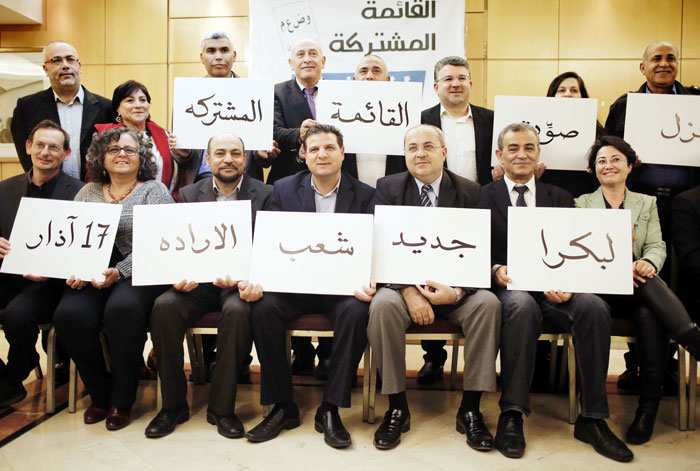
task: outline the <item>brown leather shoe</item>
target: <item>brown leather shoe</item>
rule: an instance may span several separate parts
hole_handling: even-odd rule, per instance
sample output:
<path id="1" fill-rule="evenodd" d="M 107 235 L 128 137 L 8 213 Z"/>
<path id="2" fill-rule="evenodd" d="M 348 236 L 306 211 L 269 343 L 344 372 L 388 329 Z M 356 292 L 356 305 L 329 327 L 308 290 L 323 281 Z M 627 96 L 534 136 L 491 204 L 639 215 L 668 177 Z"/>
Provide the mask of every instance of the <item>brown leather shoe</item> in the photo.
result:
<path id="1" fill-rule="evenodd" d="M 131 420 L 130 417 L 131 412 L 131 408 L 119 408 L 112 406 L 109 411 L 106 417 L 106 426 L 107 430 L 114 431 L 119 430 L 129 425 Z"/>
<path id="2" fill-rule="evenodd" d="M 95 406 L 96 405 L 92 404 L 84 411 L 84 424 L 93 424 L 104 420 L 108 413 L 108 409 Z"/>

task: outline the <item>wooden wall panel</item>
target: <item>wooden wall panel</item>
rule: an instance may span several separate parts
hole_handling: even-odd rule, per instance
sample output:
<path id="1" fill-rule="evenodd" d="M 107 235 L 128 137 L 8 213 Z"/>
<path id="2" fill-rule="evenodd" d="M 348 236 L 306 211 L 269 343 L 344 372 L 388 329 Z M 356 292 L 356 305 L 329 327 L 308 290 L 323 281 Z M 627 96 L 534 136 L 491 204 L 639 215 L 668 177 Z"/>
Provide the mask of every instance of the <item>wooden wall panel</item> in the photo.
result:
<path id="1" fill-rule="evenodd" d="M 106 18 L 105 22 L 106 50 L 106 64 L 163 63 L 167 62 L 167 27 L 168 23 L 167 10 L 167 0 L 106 0 Z"/>
<path id="2" fill-rule="evenodd" d="M 68 41 L 75 46 L 83 64 L 103 64 L 105 60 L 104 52 L 105 48 L 105 0 L 46 0 L 47 16 L 45 24 L 26 28 L 20 31 L 3 31 L 1 35 L 2 40 L 0 44 L 4 47 L 14 47 L 43 46 L 50 41 L 60 39 Z"/>
<path id="3" fill-rule="evenodd" d="M 700 1 L 694 0 L 686 0 L 683 4 L 682 33 L 681 53 L 682 58 L 700 58 Z"/>
<path id="4" fill-rule="evenodd" d="M 553 78 L 558 74 L 557 70 L 558 64 L 555 60 L 521 61 L 503 61 L 489 60 L 487 66 L 487 107 L 493 109 L 495 95 L 545 96 L 547 87 Z"/>
<path id="5" fill-rule="evenodd" d="M 164 64 L 150 64 L 146 65 L 110 65 L 106 66 L 106 76 L 105 80 L 108 97 L 111 99 L 114 88 L 125 81 L 131 79 L 136 80 L 144 84 L 148 89 L 151 96 L 151 109 L 150 109 L 152 120 L 164 127 L 168 127 L 168 97 L 169 95 L 167 87 L 167 66 Z"/>
<path id="6" fill-rule="evenodd" d="M 234 16 L 249 16 L 249 10 L 248 0 L 199 0 L 195 1 L 189 0 L 170 0 L 170 10 L 169 14 L 170 18 L 190 18 L 211 17 Z"/>
<path id="7" fill-rule="evenodd" d="M 19 174 L 24 173 L 24 171 L 21 164 L 13 162 L 0 162 L 0 180 L 3 180 Z M 14 160 L 16 161 L 16 157 Z"/>
<path id="8" fill-rule="evenodd" d="M 249 32 L 249 18 L 210 18 L 188 19 L 176 19 L 170 20 L 169 59 L 172 63 L 200 62 L 200 39 L 208 30 L 219 29 L 226 31 L 232 37 L 237 54 L 237 61 L 246 61 L 248 56 Z"/>
<path id="9" fill-rule="evenodd" d="M 89 90 L 94 93 L 111 98 L 112 94 L 112 89 L 107 90 L 105 87 L 105 65 L 82 65 L 81 84 L 85 86 Z"/>
<path id="10" fill-rule="evenodd" d="M 654 0 L 588 0 L 584 2 L 577 0 L 560 0 L 560 58 L 640 58 L 645 46 L 654 41 L 664 39 L 678 45 L 681 39 L 680 31 L 682 8 L 682 0 L 669 0 L 661 2 Z"/>
<path id="11" fill-rule="evenodd" d="M 485 10 L 485 0 L 466 0 L 466 5 L 465 3 L 466 11 L 469 12 L 484 12 Z"/>
<path id="12" fill-rule="evenodd" d="M 485 39 L 485 25 L 486 17 L 484 13 L 468 13 L 465 20 L 466 30 L 466 38 L 465 43 L 466 57 L 469 59 L 483 59 L 483 52 Z"/>
<path id="13" fill-rule="evenodd" d="M 700 59 L 685 59 L 681 61 L 681 66 L 679 74 L 679 81 L 685 85 L 691 85 L 700 86 Z"/>
<path id="14" fill-rule="evenodd" d="M 478 106 L 485 106 L 486 102 L 486 92 L 485 75 L 485 61 L 473 59 L 469 61 L 470 70 L 472 81 L 472 89 L 469 101 Z"/>
<path id="15" fill-rule="evenodd" d="M 534 2 L 527 0 L 489 0 L 488 5 L 488 59 L 556 59 L 558 55 L 558 8 L 559 0 L 541 0 Z"/>

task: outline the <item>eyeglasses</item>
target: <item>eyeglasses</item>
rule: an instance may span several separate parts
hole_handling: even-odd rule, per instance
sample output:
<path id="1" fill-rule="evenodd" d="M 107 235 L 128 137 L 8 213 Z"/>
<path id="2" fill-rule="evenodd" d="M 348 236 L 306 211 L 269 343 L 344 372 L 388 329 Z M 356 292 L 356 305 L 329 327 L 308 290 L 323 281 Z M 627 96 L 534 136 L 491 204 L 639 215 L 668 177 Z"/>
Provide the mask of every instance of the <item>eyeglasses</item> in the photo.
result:
<path id="1" fill-rule="evenodd" d="M 78 63 L 79 59 L 76 57 L 70 55 L 65 57 L 57 56 L 53 57 L 45 62 L 45 65 L 49 63 L 56 66 L 62 64 L 64 60 L 65 60 L 68 65 L 74 65 Z"/>
<path id="2" fill-rule="evenodd" d="M 49 152 L 54 153 L 54 154 L 60 152 L 63 148 L 55 144 L 47 144 L 40 141 L 37 141 L 33 143 L 33 147 L 39 151 L 41 152 L 45 149 L 48 148 Z"/>
<path id="3" fill-rule="evenodd" d="M 111 146 L 107 148 L 107 153 L 112 156 L 115 156 L 120 154 L 123 149 L 125 156 L 132 156 L 137 155 L 138 149 L 133 147 L 127 146 L 122 147 L 118 146 Z"/>

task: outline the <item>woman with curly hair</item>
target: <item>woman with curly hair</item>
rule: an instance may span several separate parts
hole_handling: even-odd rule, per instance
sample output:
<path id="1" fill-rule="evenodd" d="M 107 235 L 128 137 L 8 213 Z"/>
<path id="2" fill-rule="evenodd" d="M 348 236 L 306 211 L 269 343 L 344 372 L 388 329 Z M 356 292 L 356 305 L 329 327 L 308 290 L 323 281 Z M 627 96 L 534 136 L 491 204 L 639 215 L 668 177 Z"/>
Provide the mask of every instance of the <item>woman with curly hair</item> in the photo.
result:
<path id="1" fill-rule="evenodd" d="M 131 286 L 133 211 L 135 205 L 172 203 L 173 199 L 164 184 L 154 180 L 156 169 L 150 143 L 141 133 L 122 126 L 104 132 L 94 138 L 87 155 L 92 182 L 85 185 L 75 197 L 75 201 L 121 204 L 122 210 L 109 268 L 103 272 L 104 281 L 93 280 L 87 281 L 72 277 L 65 282 L 69 286 L 54 313 L 54 322 L 60 341 L 76 364 L 81 377 L 91 397 L 92 403 L 84 413 L 85 424 L 97 423 L 106 417 L 107 430 L 119 430 L 130 423 L 130 411 L 135 400 L 149 315 L 155 298 L 165 290 L 166 286 Z M 104 333 L 109 354 L 111 375 L 107 370 L 102 353 L 100 330 Z"/>

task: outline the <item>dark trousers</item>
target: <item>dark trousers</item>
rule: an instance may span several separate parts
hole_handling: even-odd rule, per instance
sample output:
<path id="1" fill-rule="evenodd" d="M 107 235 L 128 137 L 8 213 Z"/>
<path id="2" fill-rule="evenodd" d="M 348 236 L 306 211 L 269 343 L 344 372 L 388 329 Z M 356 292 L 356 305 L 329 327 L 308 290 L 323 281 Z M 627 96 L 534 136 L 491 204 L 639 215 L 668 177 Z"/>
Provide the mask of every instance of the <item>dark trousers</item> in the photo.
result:
<path id="1" fill-rule="evenodd" d="M 51 321 L 54 310 L 60 299 L 65 287 L 64 281 L 52 279 L 45 282 L 33 282 L 19 276 L 0 285 L 0 291 L 3 297 L 10 297 L 4 305 L 4 312 L 0 318 L 6 338 L 9 344 L 8 361 L 4 375 L 7 380 L 20 384 L 28 376 L 39 361 L 39 356 L 35 347 L 38 336 L 38 325 Z"/>
<path id="2" fill-rule="evenodd" d="M 541 322 L 545 320 L 558 328 L 572 333 L 575 346 L 582 416 L 594 418 L 604 418 L 609 416 L 605 385 L 609 360 L 611 323 L 609 306 L 600 298 L 591 294 L 574 294 L 567 303 L 556 304 L 550 303 L 541 292 L 510 291 L 499 287 L 494 290 L 502 304 L 502 324 L 500 349 L 501 363 L 501 376 L 503 391 L 499 404 L 502 411 L 515 410 L 530 415 L 529 391 L 534 370 L 537 340 L 541 333 Z"/>
<path id="3" fill-rule="evenodd" d="M 261 403 L 265 405 L 293 401 L 291 371 L 286 356 L 286 326 L 306 313 L 321 312 L 332 322 L 334 329 L 333 349 L 330 358 L 330 367 L 329 376 L 326 382 L 323 400 L 340 407 L 350 407 L 352 380 L 356 373 L 355 369 L 367 344 L 368 304 L 349 296 L 304 295 L 300 294 L 266 293 L 260 300 L 252 304 L 251 323 L 253 337 L 261 367 Z"/>
<path id="4" fill-rule="evenodd" d="M 209 403 L 209 409 L 219 416 L 229 416 L 234 414 L 238 373 L 251 352 L 252 342 L 250 330 L 250 305 L 239 298 L 238 290 L 223 290 L 210 284 L 201 284 L 190 293 L 183 293 L 171 288 L 156 299 L 151 316 L 151 336 L 155 350 L 157 367 L 161 382 L 163 401 L 163 408 L 167 409 L 186 403 L 187 381 L 183 370 L 184 366 L 183 340 L 187 328 L 195 324 L 201 317 L 210 312 L 221 311 L 216 340 L 216 365 L 212 374 Z"/>
<path id="5" fill-rule="evenodd" d="M 639 284 L 632 296 L 602 296 L 610 304 L 614 316 L 626 317 L 630 315 L 634 323 L 637 342 L 636 349 L 640 370 L 640 405 L 650 412 L 655 412 L 661 397 L 665 374 L 669 347 L 669 335 L 676 340 L 693 326 L 692 320 L 680 300 L 660 278 L 657 276 Z"/>
<path id="6" fill-rule="evenodd" d="M 165 290 L 165 286 L 131 286 L 131 278 L 116 283 L 109 288 L 100 290 L 89 285 L 81 290 L 66 289 L 54 315 L 54 323 L 59 340 L 75 362 L 81 377 L 91 397 L 93 404 L 99 407 L 115 406 L 119 408 L 130 408 L 135 401 L 140 373 L 143 362 L 143 351 L 148 323 L 154 299 Z M 111 375 L 107 372 L 99 336 L 101 329 L 104 333 L 110 358 Z"/>

